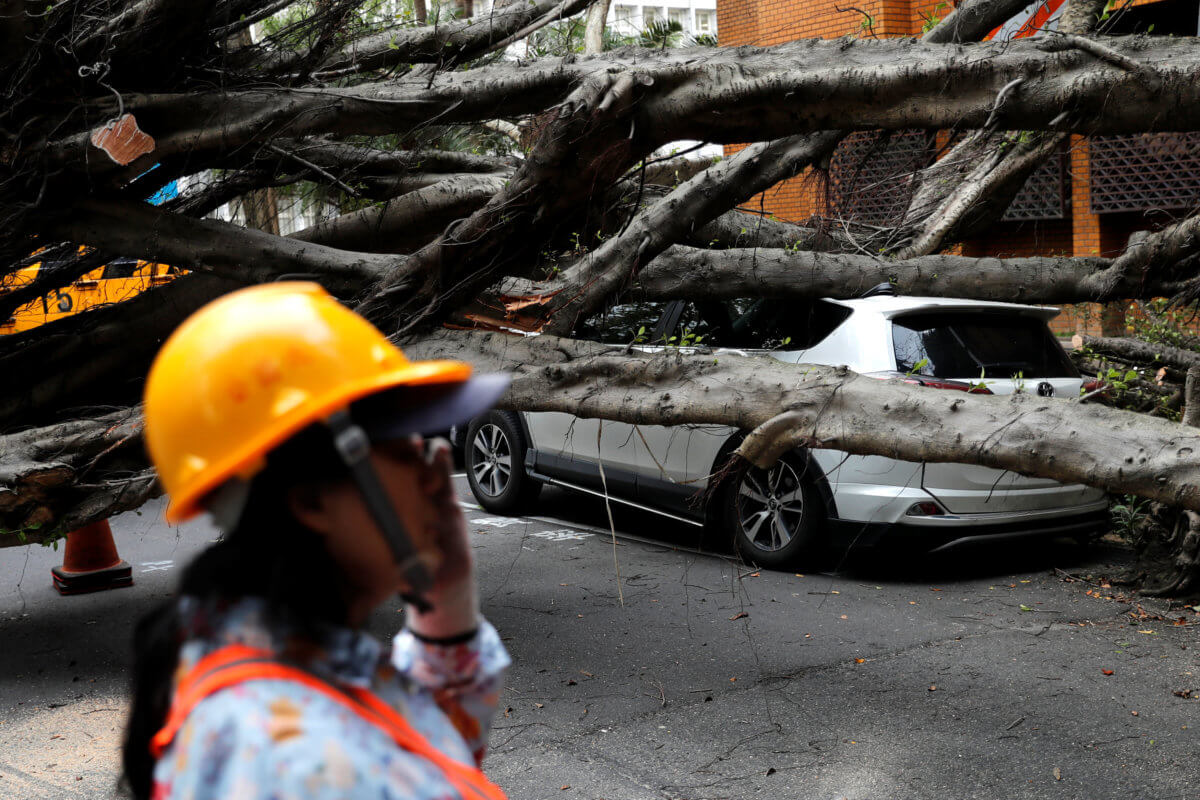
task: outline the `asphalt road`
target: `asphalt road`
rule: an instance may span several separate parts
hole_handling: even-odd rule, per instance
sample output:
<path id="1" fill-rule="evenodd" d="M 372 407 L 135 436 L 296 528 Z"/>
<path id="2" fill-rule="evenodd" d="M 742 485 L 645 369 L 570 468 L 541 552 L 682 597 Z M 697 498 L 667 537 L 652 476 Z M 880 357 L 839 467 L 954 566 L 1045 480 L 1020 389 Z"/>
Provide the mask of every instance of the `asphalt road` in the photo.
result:
<path id="1" fill-rule="evenodd" d="M 799 575 L 748 569 L 727 557 L 690 551 L 695 529 L 617 507 L 613 540 L 602 501 L 548 489 L 534 518 L 499 518 L 469 507 L 485 609 L 515 657 L 486 768 L 514 800 L 770 798 L 1199 798 L 1200 774 L 1195 728 L 1200 702 L 1174 694 L 1200 694 L 1200 615 L 1158 603 L 1123 601 L 1115 589 L 1066 579 L 1066 575 L 1105 574 L 1120 553 L 1103 549 L 1083 555 L 1068 547 L 986 549 L 939 559 L 896 559 L 851 565 L 833 573 Z M 62 599 L 50 587 L 49 569 L 60 555 L 41 546 L 0 551 L 0 799 L 114 797 L 132 621 L 170 593 L 180 566 L 216 535 L 203 522 L 167 528 L 158 503 L 112 521 L 120 552 L 134 565 L 134 588 Z M 373 616 L 372 630 L 389 637 L 403 621 L 394 605 Z"/>

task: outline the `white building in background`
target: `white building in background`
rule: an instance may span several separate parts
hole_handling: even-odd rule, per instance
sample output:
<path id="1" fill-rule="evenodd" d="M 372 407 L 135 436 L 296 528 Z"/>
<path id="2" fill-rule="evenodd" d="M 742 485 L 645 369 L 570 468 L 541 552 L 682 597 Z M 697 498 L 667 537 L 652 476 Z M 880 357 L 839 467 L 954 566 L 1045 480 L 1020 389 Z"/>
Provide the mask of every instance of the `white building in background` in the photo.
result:
<path id="1" fill-rule="evenodd" d="M 645 5 L 616 2 L 609 4 L 608 25 L 613 32 L 623 36 L 635 36 L 654 22 L 674 21 L 680 23 L 685 35 L 694 36 L 707 35 L 715 37 L 717 32 L 716 0 L 667 0 L 663 3 Z"/>

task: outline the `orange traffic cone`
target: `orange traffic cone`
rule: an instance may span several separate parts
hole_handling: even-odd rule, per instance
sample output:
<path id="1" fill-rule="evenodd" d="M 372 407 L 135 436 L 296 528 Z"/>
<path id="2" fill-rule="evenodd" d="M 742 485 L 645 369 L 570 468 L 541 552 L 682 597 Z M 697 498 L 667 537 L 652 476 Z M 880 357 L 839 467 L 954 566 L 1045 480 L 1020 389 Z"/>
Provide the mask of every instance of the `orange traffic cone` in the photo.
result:
<path id="1" fill-rule="evenodd" d="M 119 557 L 107 519 L 89 524 L 67 534 L 63 565 L 51 568 L 54 586 L 61 594 L 78 594 L 128 586 L 132 585 L 132 573 L 130 564 Z"/>

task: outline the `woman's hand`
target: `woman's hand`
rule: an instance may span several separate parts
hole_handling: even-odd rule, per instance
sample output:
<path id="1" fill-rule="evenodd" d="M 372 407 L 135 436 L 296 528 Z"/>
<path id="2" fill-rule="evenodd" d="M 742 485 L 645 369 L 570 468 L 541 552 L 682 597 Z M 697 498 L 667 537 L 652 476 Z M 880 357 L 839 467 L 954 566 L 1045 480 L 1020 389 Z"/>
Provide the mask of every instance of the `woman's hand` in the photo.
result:
<path id="1" fill-rule="evenodd" d="M 479 625 L 479 607 L 472 551 L 465 517 L 456 495 L 451 477 L 453 461 L 449 443 L 440 438 L 430 440 L 425 448 L 420 487 L 434 514 L 428 530 L 433 586 L 425 598 L 433 608 L 423 615 L 410 605 L 407 610 L 408 627 L 421 637 L 436 639 L 452 638 L 474 630 Z"/>

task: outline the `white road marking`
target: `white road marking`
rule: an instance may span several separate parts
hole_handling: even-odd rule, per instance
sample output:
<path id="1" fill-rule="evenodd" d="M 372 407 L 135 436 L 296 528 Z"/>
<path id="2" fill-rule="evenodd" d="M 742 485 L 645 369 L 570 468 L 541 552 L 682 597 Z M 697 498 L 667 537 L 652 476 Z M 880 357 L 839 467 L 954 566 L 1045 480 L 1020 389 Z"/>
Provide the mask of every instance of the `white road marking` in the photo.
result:
<path id="1" fill-rule="evenodd" d="M 668 547 L 674 550 L 728 560 L 727 555 L 709 550 L 677 544 L 670 544 L 654 539 L 616 531 L 615 538 L 619 540 L 636 542 L 659 547 Z M 599 536 L 610 538 L 615 534 L 609 529 L 590 525 L 583 523 L 572 523 L 575 527 Z M 562 523 L 561 519 L 532 515 L 527 517 L 499 518 L 527 522 L 539 522 L 553 525 Z M 460 499 L 459 503 L 464 509 L 483 510 L 480 505 Z M 481 520 L 469 520 L 469 522 L 478 522 Z M 492 524 L 485 521 L 483 524 Z"/>
<path id="2" fill-rule="evenodd" d="M 536 537 L 558 542 L 563 541 L 579 541 L 595 536 L 591 533 L 585 533 L 569 529 L 558 529 L 560 530 L 541 531 L 531 532 L 529 536 Z"/>
<path id="3" fill-rule="evenodd" d="M 471 523 L 502 528 L 507 527 L 511 525 L 526 524 L 527 521 L 518 517 L 486 517 L 469 520 Z"/>
<path id="4" fill-rule="evenodd" d="M 165 561 L 143 562 L 139 565 L 143 568 L 140 571 L 144 573 L 158 571 L 165 571 L 173 568 L 174 564 L 173 560 L 167 560 Z"/>

